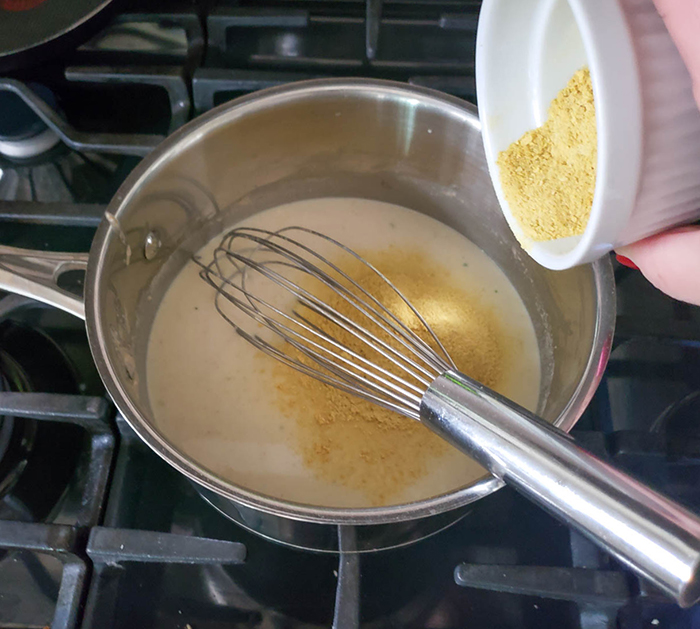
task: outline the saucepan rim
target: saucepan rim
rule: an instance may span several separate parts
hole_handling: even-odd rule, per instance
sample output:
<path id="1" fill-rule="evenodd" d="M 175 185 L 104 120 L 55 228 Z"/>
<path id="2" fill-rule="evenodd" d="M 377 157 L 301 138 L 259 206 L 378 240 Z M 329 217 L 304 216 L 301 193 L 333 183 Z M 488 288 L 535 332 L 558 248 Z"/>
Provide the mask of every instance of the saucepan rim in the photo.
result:
<path id="1" fill-rule="evenodd" d="M 131 427 L 145 443 L 174 468 L 199 485 L 235 503 L 273 515 L 313 523 L 371 525 L 419 519 L 461 507 L 493 492 L 504 484 L 497 479 L 488 476 L 469 486 L 425 500 L 392 506 L 365 508 L 335 508 L 295 503 L 263 495 L 228 482 L 214 474 L 180 451 L 144 418 L 122 384 L 122 377 L 111 361 L 104 340 L 107 334 L 100 310 L 107 284 L 102 281 L 107 253 L 119 237 L 111 223 L 102 220 L 92 244 L 86 279 L 85 292 L 86 323 L 89 341 L 98 372 L 117 407 Z M 467 102 L 429 89 L 388 81 L 368 79 L 322 79 L 295 83 L 263 90 L 226 103 L 195 119 L 170 136 L 136 167 L 117 192 L 107 209 L 117 220 L 139 189 L 139 185 L 179 152 L 222 125 L 226 125 L 250 112 L 260 110 L 293 100 L 318 97 L 330 93 L 341 93 L 345 96 L 398 96 L 415 99 L 423 106 L 446 111 L 480 130 L 476 108 Z M 591 265 L 597 300 L 594 338 L 585 370 L 577 388 L 555 425 L 567 432 L 572 428 L 589 402 L 600 380 L 609 355 L 613 335 L 615 311 L 614 279 L 610 259 L 602 259 Z"/>

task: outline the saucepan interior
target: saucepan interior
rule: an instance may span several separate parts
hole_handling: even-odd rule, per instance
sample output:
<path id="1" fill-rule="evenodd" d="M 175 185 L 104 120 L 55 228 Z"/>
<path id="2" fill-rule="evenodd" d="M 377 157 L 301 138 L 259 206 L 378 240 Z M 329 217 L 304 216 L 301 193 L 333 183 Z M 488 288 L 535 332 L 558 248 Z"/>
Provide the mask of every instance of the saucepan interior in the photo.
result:
<path id="1" fill-rule="evenodd" d="M 334 80 L 302 83 L 266 91 L 229 103 L 190 123 L 169 139 L 137 168 L 109 206 L 114 219 L 99 230 L 92 249 L 87 291 L 87 315 L 90 340 L 101 373 L 114 400 L 137 433 L 166 460 L 197 483 L 215 501 L 231 501 L 244 511 L 285 517 L 298 522 L 374 525 L 409 521 L 456 509 L 496 489 L 500 483 L 489 477 L 454 492 L 416 503 L 371 509 L 337 509 L 295 504 L 259 494 L 221 479 L 173 447 L 155 425 L 148 398 L 145 373 L 147 341 L 157 307 L 174 276 L 199 247 L 224 228 L 262 210 L 298 199 L 332 196 L 362 197 L 395 203 L 430 215 L 462 233 L 484 250 L 506 274 L 523 299 L 536 329 L 542 368 L 539 414 L 567 430 L 574 424 L 592 395 L 608 356 L 614 312 L 614 288 L 608 260 L 558 273 L 541 268 L 518 246 L 500 212 L 487 171 L 476 110 L 464 102 L 434 92 L 386 82 Z"/>

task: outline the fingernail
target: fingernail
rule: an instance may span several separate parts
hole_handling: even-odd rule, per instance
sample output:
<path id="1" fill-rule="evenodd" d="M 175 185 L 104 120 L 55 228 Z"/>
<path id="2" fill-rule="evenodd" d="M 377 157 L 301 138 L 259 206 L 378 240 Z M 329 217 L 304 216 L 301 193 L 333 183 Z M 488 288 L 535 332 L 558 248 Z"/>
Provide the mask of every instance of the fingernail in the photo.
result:
<path id="1" fill-rule="evenodd" d="M 627 267 L 632 269 L 639 270 L 639 268 L 632 260 L 625 256 L 619 255 L 621 254 L 616 254 L 616 258 L 619 263 Z"/>

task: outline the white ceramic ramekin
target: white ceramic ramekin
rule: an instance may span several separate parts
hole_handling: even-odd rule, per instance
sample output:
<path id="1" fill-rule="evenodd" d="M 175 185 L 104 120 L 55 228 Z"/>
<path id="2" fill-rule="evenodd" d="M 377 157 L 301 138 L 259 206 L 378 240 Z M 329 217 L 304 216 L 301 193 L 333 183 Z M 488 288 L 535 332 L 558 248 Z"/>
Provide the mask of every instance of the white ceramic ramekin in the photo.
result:
<path id="1" fill-rule="evenodd" d="M 700 113 L 694 100 L 690 76 L 651 0 L 483 0 L 478 26 L 476 64 L 477 96 L 488 166 L 502 210 L 516 236 L 533 258 L 550 269 L 563 269 L 592 261 L 617 247 L 700 217 Z M 579 67 L 590 67 L 596 105 L 598 153 L 596 188 L 589 222 L 584 235 L 536 243 L 525 236 L 509 209 L 501 188 L 496 156 L 526 131 L 543 124 L 550 103 Z"/>

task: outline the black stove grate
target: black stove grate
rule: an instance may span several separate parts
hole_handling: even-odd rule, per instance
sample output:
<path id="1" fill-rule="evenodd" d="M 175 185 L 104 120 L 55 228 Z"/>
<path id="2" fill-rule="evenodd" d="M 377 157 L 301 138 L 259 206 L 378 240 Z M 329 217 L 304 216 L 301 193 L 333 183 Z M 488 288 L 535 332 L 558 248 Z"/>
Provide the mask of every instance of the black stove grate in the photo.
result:
<path id="1" fill-rule="evenodd" d="M 3 594 L 0 604 L 0 623 L 4 626 L 32 626 L 33 619 L 48 624 L 43 616 L 53 601 L 55 608 L 49 619 L 52 629 L 70 629 L 76 626 L 84 597 L 88 567 L 84 557 L 84 537 L 88 528 L 96 525 L 100 518 L 114 449 L 114 437 L 108 421 L 111 409 L 103 398 L 61 394 L 1 392 L 0 397 L 0 415 L 73 425 L 85 432 L 89 440 L 86 457 L 60 506 L 60 511 L 43 522 L 22 522 L 0 521 L 0 549 L 5 550 L 0 557 L 0 590 Z"/>

